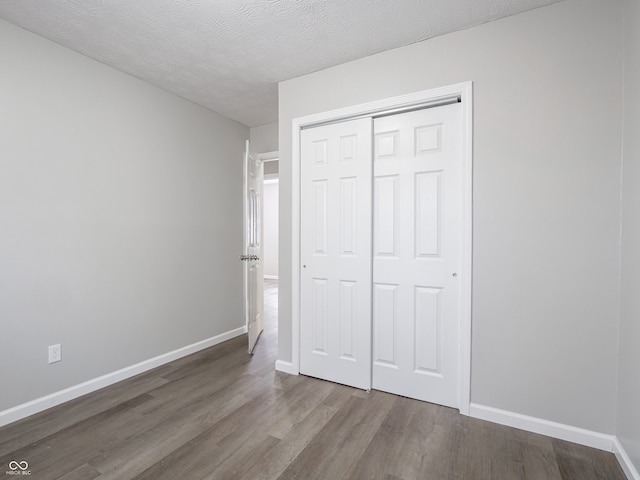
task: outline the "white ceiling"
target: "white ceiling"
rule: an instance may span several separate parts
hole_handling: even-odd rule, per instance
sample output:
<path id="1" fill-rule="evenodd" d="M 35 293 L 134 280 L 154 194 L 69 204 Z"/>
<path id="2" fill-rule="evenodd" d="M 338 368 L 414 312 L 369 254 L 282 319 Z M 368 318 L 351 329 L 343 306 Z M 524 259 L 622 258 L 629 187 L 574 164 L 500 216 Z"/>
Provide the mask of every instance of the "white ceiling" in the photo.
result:
<path id="1" fill-rule="evenodd" d="M 0 18 L 206 107 L 250 127 L 277 121 L 277 82 L 386 50 L 554 3 L 561 0 L 0 0 Z"/>

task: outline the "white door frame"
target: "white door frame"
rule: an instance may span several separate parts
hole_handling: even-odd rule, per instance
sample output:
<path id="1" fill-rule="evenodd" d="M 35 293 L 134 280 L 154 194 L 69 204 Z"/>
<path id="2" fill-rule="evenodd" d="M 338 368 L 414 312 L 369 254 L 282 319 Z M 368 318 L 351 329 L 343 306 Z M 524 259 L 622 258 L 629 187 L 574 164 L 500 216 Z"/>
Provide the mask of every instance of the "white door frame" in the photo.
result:
<path id="1" fill-rule="evenodd" d="M 257 154 L 258 158 L 263 162 L 266 162 L 279 160 L 279 151 L 270 151 L 272 152 L 268 152 Z"/>
<path id="2" fill-rule="evenodd" d="M 463 82 L 456 84 L 376 101 L 293 119 L 292 126 L 292 362 L 289 373 L 299 373 L 300 357 L 300 174 L 300 132 L 303 128 L 319 124 L 335 122 L 361 116 L 375 116 L 397 110 L 401 111 L 431 105 L 436 105 L 458 95 L 462 103 L 463 143 L 462 149 L 463 197 L 462 264 L 460 273 L 461 289 L 460 362 L 459 380 L 460 384 L 460 413 L 469 416 L 471 371 L 471 311 L 472 277 L 472 164 L 473 157 L 472 140 L 473 115 L 472 104 L 472 82 Z"/>

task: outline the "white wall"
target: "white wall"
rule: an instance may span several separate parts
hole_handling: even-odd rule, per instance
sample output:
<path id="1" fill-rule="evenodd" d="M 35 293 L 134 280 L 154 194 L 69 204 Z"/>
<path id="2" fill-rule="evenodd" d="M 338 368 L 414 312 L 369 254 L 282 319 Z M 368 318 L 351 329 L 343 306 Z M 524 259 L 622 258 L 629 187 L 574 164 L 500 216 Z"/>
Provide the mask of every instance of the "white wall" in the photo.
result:
<path id="1" fill-rule="evenodd" d="M 0 411 L 241 326 L 241 264 L 236 259 L 242 236 L 241 208 L 242 158 L 248 128 L 4 22 L 0 21 L 0 112 Z M 62 362 L 47 365 L 47 345 L 62 343 Z"/>
<path id="2" fill-rule="evenodd" d="M 625 70 L 624 87 L 625 113 L 624 117 L 623 208 L 621 323 L 620 340 L 620 364 L 617 431 L 619 439 L 632 460 L 636 469 L 640 472 L 640 374 L 640 273 L 640 93 L 638 89 L 640 82 L 640 3 L 636 0 L 625 0 Z"/>
<path id="3" fill-rule="evenodd" d="M 267 124 L 260 126 L 250 128 L 250 140 L 252 152 L 261 153 L 273 152 L 278 151 L 278 122 L 275 123 Z"/>
<path id="4" fill-rule="evenodd" d="M 279 184 L 277 179 L 265 181 L 263 195 L 264 203 L 263 233 L 264 237 L 263 244 L 264 249 L 263 253 L 264 269 L 264 274 L 274 277 L 278 277 L 278 253 L 279 203 Z"/>
<path id="5" fill-rule="evenodd" d="M 291 204 L 298 200 L 291 198 L 291 120 L 300 116 L 469 80 L 474 81 L 474 200 L 472 402 L 609 434 L 615 431 L 616 381 L 619 305 L 619 233 L 621 144 L 622 20 L 621 1 L 571 0 L 369 57 L 279 84 L 281 221 L 280 256 L 279 359 L 291 361 Z"/>

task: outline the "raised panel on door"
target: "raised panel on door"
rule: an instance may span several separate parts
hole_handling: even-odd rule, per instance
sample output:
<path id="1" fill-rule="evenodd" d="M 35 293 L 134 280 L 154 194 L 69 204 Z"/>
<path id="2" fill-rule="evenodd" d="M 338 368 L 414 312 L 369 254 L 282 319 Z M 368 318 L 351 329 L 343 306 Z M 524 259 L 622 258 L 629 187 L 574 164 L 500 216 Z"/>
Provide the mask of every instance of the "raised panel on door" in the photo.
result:
<path id="1" fill-rule="evenodd" d="M 300 373 L 365 389 L 370 388 L 371 378 L 371 194 L 372 188 L 371 139 L 372 119 L 361 119 L 306 129 L 301 132 L 301 240 Z"/>
<path id="2" fill-rule="evenodd" d="M 459 305 L 460 287 L 456 272 L 460 269 L 462 214 L 461 191 L 461 105 L 455 104 L 378 118 L 374 122 L 374 206 L 373 245 L 374 331 L 373 388 L 453 407 L 459 405 L 459 339 L 460 317 Z"/>
<path id="3" fill-rule="evenodd" d="M 397 359 L 398 355 L 397 332 L 399 307 L 397 295 L 398 291 L 398 285 L 392 284 L 381 284 L 377 283 L 373 285 L 373 316 L 374 338 L 373 361 L 374 365 L 380 365 L 387 368 L 398 369 Z"/>

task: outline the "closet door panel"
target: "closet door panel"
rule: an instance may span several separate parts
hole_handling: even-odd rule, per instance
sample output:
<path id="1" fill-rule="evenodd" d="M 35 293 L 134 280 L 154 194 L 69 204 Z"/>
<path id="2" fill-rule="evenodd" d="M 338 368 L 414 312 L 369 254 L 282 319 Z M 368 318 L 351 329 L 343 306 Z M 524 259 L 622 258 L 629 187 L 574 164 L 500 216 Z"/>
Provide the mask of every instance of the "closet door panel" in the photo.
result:
<path id="1" fill-rule="evenodd" d="M 300 371 L 304 374 L 365 389 L 371 388 L 371 261 L 372 119 L 359 119 L 302 130 L 301 137 L 301 267 Z"/>
<path id="2" fill-rule="evenodd" d="M 373 388 L 457 408 L 459 400 L 459 282 L 456 275 L 461 261 L 461 230 L 462 224 L 461 195 L 461 105 L 455 104 L 378 118 L 374 122 L 374 224 L 373 287 L 394 285 L 394 315 L 389 314 L 388 302 L 374 302 L 374 346 L 380 346 L 381 355 L 373 356 Z M 386 357 L 393 337 L 393 363 Z"/>

